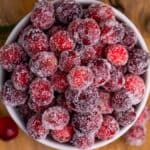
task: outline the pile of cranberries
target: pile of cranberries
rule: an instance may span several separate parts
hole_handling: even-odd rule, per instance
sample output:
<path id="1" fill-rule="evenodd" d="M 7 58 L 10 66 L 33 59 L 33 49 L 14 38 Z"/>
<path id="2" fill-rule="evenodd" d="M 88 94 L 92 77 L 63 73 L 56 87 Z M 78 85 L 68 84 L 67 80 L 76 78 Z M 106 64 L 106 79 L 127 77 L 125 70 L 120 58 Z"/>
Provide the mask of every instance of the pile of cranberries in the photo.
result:
<path id="1" fill-rule="evenodd" d="M 20 115 L 24 120 L 29 135 L 36 139 L 43 139 L 51 137 L 56 141 L 60 143 L 68 143 L 80 149 L 87 149 L 93 145 L 98 140 L 107 140 L 112 138 L 118 133 L 121 128 L 129 125 L 136 119 L 136 106 L 143 100 L 145 89 L 145 84 L 144 77 L 149 64 L 149 54 L 140 47 L 135 33 L 132 29 L 118 19 L 110 6 L 103 3 L 91 4 L 86 7 L 72 0 L 62 0 L 54 3 L 44 0 L 36 3 L 32 11 L 29 23 L 19 34 L 17 40 L 12 43 L 4 45 L 0 50 L 0 64 L 10 77 L 3 85 L 2 94 L 3 102 L 8 105 L 16 108 Z M 135 130 L 144 130 L 139 128 Z"/>

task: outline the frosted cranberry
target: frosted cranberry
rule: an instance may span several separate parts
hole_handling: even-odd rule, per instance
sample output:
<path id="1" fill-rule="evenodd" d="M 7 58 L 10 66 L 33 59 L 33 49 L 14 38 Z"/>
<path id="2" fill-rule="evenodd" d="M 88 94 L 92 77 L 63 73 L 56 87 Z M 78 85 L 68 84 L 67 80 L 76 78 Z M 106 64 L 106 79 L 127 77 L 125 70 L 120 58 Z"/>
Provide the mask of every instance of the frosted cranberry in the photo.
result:
<path id="1" fill-rule="evenodd" d="M 126 64 L 128 60 L 128 53 L 126 49 L 123 45 L 117 44 L 116 45 L 112 45 L 108 47 L 107 58 L 113 65 L 118 66 L 122 66 Z"/>
<path id="2" fill-rule="evenodd" d="M 17 137 L 19 131 L 17 126 L 13 120 L 9 117 L 0 117 L 0 139 L 5 140 L 3 141 L 8 141 L 14 139 L 16 137 Z"/>
<path id="3" fill-rule="evenodd" d="M 43 29 L 47 29 L 50 28 L 53 24 L 55 20 L 54 13 L 54 8 L 52 4 L 46 0 L 42 0 L 44 1 L 41 1 L 35 4 L 35 5 L 31 13 L 31 21 L 35 27 L 45 30 Z"/>
<path id="4" fill-rule="evenodd" d="M 136 48 L 132 50 L 129 54 L 128 69 L 129 72 L 135 74 L 140 75 L 144 74 L 147 70 L 149 65 L 149 54 L 145 51 L 142 49 L 136 49 Z"/>
<path id="5" fill-rule="evenodd" d="M 92 18 L 99 22 L 102 21 L 104 21 L 110 19 L 114 19 L 115 17 L 115 15 L 111 7 L 107 5 L 103 4 L 92 4 L 92 6 L 91 4 L 87 10 L 87 12 L 86 16 L 90 18 Z"/>
<path id="6" fill-rule="evenodd" d="M 65 143 L 70 141 L 73 136 L 74 132 L 74 131 L 71 125 L 69 125 L 65 127 L 61 130 L 53 130 L 51 131 L 51 135 L 53 138 L 55 140 L 60 143 Z"/>
<path id="7" fill-rule="evenodd" d="M 30 70 L 35 74 L 40 77 L 46 77 L 51 76 L 56 72 L 57 68 L 57 59 L 55 55 L 53 54 L 55 53 L 49 52 L 43 51 L 45 52 L 40 52 L 33 56 L 31 60 L 30 61 Z"/>
<path id="8" fill-rule="evenodd" d="M 80 149 L 85 149 L 86 150 L 90 148 L 91 148 L 95 141 L 95 139 L 94 134 L 85 134 L 78 132 L 76 132 L 73 137 L 72 141 L 71 142 L 74 146 Z"/>
<path id="9" fill-rule="evenodd" d="M 62 52 L 60 56 L 59 63 L 60 70 L 67 72 L 68 72 L 73 68 L 76 66 L 80 65 L 81 59 L 80 61 L 80 57 L 78 53 L 74 51 L 65 51 L 63 52 Z"/>
<path id="10" fill-rule="evenodd" d="M 111 64 L 105 59 L 98 59 L 94 62 L 93 63 L 92 65 L 91 63 L 91 68 L 95 76 L 94 81 L 94 86 L 97 87 L 102 86 L 108 82 L 110 80 L 111 74 L 110 75 L 111 69 Z"/>
<path id="11" fill-rule="evenodd" d="M 98 110 L 97 109 L 99 105 L 99 97 L 98 90 L 96 88 L 90 87 L 86 89 L 79 92 L 80 91 L 75 91 L 70 89 L 66 90 L 65 95 L 66 98 L 68 103 L 70 103 L 71 108 L 76 112 L 83 113 L 81 114 L 90 113 L 92 109 L 92 111 Z"/>
<path id="12" fill-rule="evenodd" d="M 5 45 L 0 48 L 0 65 L 2 65 L 2 67 L 6 70 L 10 72 L 10 71 L 14 70 L 17 65 L 21 62 L 24 56 L 24 53 L 21 47 L 16 43 L 13 43 Z"/>
<path id="13" fill-rule="evenodd" d="M 116 66 L 117 69 L 124 74 L 127 74 L 128 70 L 127 65 L 123 65 L 125 66 Z"/>
<path id="14" fill-rule="evenodd" d="M 49 43 L 51 50 L 57 53 L 62 53 L 60 52 L 66 51 L 73 50 L 75 45 L 73 40 L 70 36 L 68 32 L 63 30 L 60 30 L 58 31 L 50 37 L 50 39 Z"/>
<path id="15" fill-rule="evenodd" d="M 19 91 L 16 90 L 13 86 L 11 81 L 9 80 L 7 81 L 6 81 L 2 89 L 2 98 L 4 103 L 11 106 L 18 106 L 24 104 L 25 104 L 26 100 L 28 99 L 28 95 L 26 93 Z"/>
<path id="16" fill-rule="evenodd" d="M 126 136 L 124 136 L 127 143 L 133 146 L 139 146 L 143 145 L 144 142 L 146 137 L 146 130 L 144 126 L 134 126 L 130 129 L 129 130 L 125 135 Z"/>
<path id="17" fill-rule="evenodd" d="M 73 20 L 77 18 L 78 18 L 82 17 L 83 13 L 83 11 L 81 5 L 79 3 L 75 3 L 75 1 L 73 0 L 65 0 L 61 2 L 60 3 L 56 9 L 56 16 L 59 21 L 64 24 L 67 24 Z"/>
<path id="18" fill-rule="evenodd" d="M 130 125 L 135 119 L 136 118 L 136 114 L 134 108 L 131 108 L 126 111 L 119 112 L 115 112 L 115 117 L 119 124 L 119 125 L 124 126 Z"/>
<path id="19" fill-rule="evenodd" d="M 93 133 L 93 134 L 97 132 L 101 126 L 103 119 L 101 113 L 97 111 L 93 112 L 89 113 L 91 114 L 74 114 L 73 118 L 72 119 L 72 124 L 74 128 L 74 129 L 78 131 L 86 134 L 89 133 Z"/>
<path id="20" fill-rule="evenodd" d="M 104 115 L 103 118 L 102 126 L 101 127 L 97 133 L 96 136 L 99 140 L 106 140 L 110 139 L 116 135 L 116 134 L 119 130 L 119 125 L 117 121 L 112 116 L 108 115 Z"/>
<path id="21" fill-rule="evenodd" d="M 65 27 L 60 25 L 55 25 L 51 27 L 48 32 L 48 35 L 51 36 L 57 32 L 61 30 L 65 30 Z"/>
<path id="22" fill-rule="evenodd" d="M 143 99 L 145 91 L 145 85 L 144 81 L 140 76 L 132 74 L 127 74 L 129 75 L 126 75 L 125 79 L 125 83 L 124 88 L 129 92 L 132 97 L 132 104 L 135 105 L 141 102 Z"/>
<path id="23" fill-rule="evenodd" d="M 45 139 L 49 132 L 49 130 L 45 129 L 45 128 L 42 124 L 42 120 L 40 115 L 35 115 L 31 117 L 28 121 L 26 127 L 27 125 L 27 130 L 28 134 L 34 138 L 35 139 Z"/>
<path id="24" fill-rule="evenodd" d="M 32 78 L 32 76 L 29 69 L 27 65 L 23 64 L 19 65 L 15 68 L 15 69 L 12 75 L 12 80 L 13 86 L 14 86 L 16 90 L 25 91 L 27 90 L 30 82 Z"/>
<path id="25" fill-rule="evenodd" d="M 105 46 L 106 45 L 101 42 L 103 41 L 99 41 L 97 44 L 93 45 L 94 50 L 95 48 L 97 58 L 98 58 L 103 55 L 104 50 Z"/>
<path id="26" fill-rule="evenodd" d="M 68 77 L 68 81 L 71 88 L 77 90 L 81 90 L 85 89 L 91 85 L 93 81 L 93 73 L 90 68 L 83 66 L 78 66 L 74 68 L 69 72 L 69 73 L 67 77 Z"/>
<path id="27" fill-rule="evenodd" d="M 118 22 L 114 19 L 115 20 L 107 20 L 103 22 L 100 22 L 101 35 L 101 39 L 104 44 L 115 44 L 121 42 L 124 36 L 125 32 L 124 28 L 122 24 Z"/>
<path id="28" fill-rule="evenodd" d="M 111 74 L 111 78 L 110 79 L 104 86 L 105 90 L 109 92 L 114 92 L 118 91 L 122 88 L 123 88 L 125 81 L 124 77 L 122 72 L 121 72 L 113 66 L 110 73 Z"/>
<path id="29" fill-rule="evenodd" d="M 68 81 L 67 80 L 66 73 L 59 71 L 57 71 L 52 78 L 52 84 L 54 88 L 54 90 L 57 90 L 55 91 L 61 92 L 65 91 L 65 90 L 68 86 Z"/>
<path id="30" fill-rule="evenodd" d="M 132 50 L 130 49 L 134 48 L 135 44 L 136 46 L 137 41 L 137 37 L 134 31 L 132 30 L 134 29 L 132 29 L 126 25 L 124 26 L 125 28 L 125 34 L 123 39 L 122 42 L 126 47 L 128 50 Z"/>
<path id="31" fill-rule="evenodd" d="M 35 81 L 34 79 L 30 85 L 29 94 L 30 92 L 30 97 L 34 103 L 35 103 L 39 106 L 42 106 L 49 105 L 51 102 L 52 104 L 53 96 L 54 98 L 53 89 L 50 83 L 47 79 L 43 78 L 36 78 Z"/>
<path id="32" fill-rule="evenodd" d="M 113 112 L 113 108 L 110 99 L 111 101 L 110 97 L 111 99 L 111 94 L 110 93 L 105 91 L 101 89 L 99 91 L 99 101 L 100 109 L 102 114 L 111 114 Z"/>
<path id="33" fill-rule="evenodd" d="M 125 111 L 129 109 L 130 107 L 131 109 L 132 103 L 132 98 L 128 92 L 129 91 L 127 91 L 123 89 L 115 93 L 114 94 L 111 101 L 112 105 L 113 108 L 117 111 Z"/>
<path id="34" fill-rule="evenodd" d="M 48 49 L 48 39 L 46 35 L 46 34 L 39 29 L 31 26 L 29 26 L 25 28 L 19 37 L 18 42 L 24 49 L 30 57 L 34 56 L 37 53 L 43 51 L 47 51 Z"/>
<path id="35" fill-rule="evenodd" d="M 45 128 L 53 130 L 61 130 L 69 123 L 70 117 L 68 112 L 65 108 L 58 106 L 53 106 L 55 107 L 51 107 L 46 110 L 45 111 L 42 116 L 42 121 Z"/>

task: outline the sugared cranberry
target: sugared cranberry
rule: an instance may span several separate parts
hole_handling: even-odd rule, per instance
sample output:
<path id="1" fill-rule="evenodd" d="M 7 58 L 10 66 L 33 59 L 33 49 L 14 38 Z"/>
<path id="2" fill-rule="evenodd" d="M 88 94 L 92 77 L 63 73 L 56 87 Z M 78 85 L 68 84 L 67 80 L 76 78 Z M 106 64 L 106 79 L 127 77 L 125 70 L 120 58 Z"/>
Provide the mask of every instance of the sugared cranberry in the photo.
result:
<path id="1" fill-rule="evenodd" d="M 110 93 L 105 91 L 105 90 L 100 89 L 99 92 L 99 101 L 100 109 L 102 114 L 111 114 L 113 112 L 113 108 L 111 102 L 111 94 Z"/>
<path id="2" fill-rule="evenodd" d="M 52 130 L 51 132 L 51 136 L 52 136 L 54 140 L 58 141 L 60 143 L 65 143 L 70 141 L 73 136 L 74 132 L 73 127 L 70 125 L 69 125 L 65 127 L 61 130 Z"/>
<path id="3" fill-rule="evenodd" d="M 29 94 L 30 92 L 30 97 L 34 103 L 35 103 L 39 106 L 43 106 L 48 105 L 52 102 L 54 96 L 53 91 L 53 89 L 50 83 L 47 79 L 43 78 L 36 78 L 35 81 L 34 79 L 30 85 Z"/>
<path id="4" fill-rule="evenodd" d="M 143 80 L 140 76 L 133 74 L 130 74 L 126 75 L 125 79 L 125 83 L 124 87 L 129 93 L 132 97 L 132 104 L 135 105 L 141 102 L 143 99 L 145 91 L 145 84 Z"/>
<path id="5" fill-rule="evenodd" d="M 38 1 L 40 2 L 36 3 L 31 13 L 31 21 L 35 27 L 39 28 L 44 30 L 49 28 L 53 25 L 55 20 L 54 13 L 54 8 L 52 4 L 53 3 L 51 3 L 46 0 L 42 0 L 44 1 Z"/>
<path id="6" fill-rule="evenodd" d="M 46 77 L 51 76 L 56 72 L 57 68 L 57 59 L 55 55 L 53 54 L 55 53 L 50 52 L 42 51 L 44 52 L 40 52 L 33 56 L 30 62 L 30 70 L 35 74 L 40 77 Z"/>
<path id="7" fill-rule="evenodd" d="M 53 106 L 55 107 L 51 107 L 46 110 L 45 111 L 42 116 L 42 121 L 45 128 L 53 130 L 61 130 L 69 123 L 70 117 L 68 111 L 64 108 L 60 106 Z"/>
<path id="8" fill-rule="evenodd" d="M 134 126 L 130 129 L 129 130 L 125 135 L 126 136 L 124 136 L 127 143 L 133 146 L 141 146 L 144 142 L 146 134 L 146 130 L 144 126 Z"/>
<path id="9" fill-rule="evenodd" d="M 86 15 L 86 16 L 90 18 L 92 18 L 99 22 L 102 21 L 108 20 L 110 19 L 114 19 L 115 17 L 115 15 L 111 7 L 107 5 L 103 4 L 92 4 L 92 6 L 91 4 L 87 10 Z"/>
<path id="10" fill-rule="evenodd" d="M 52 80 L 52 84 L 54 88 L 54 90 L 59 91 L 57 92 L 61 92 L 66 91 L 64 90 L 68 87 L 68 83 L 66 73 L 59 71 L 58 71 L 53 75 Z"/>
<path id="11" fill-rule="evenodd" d="M 32 76 L 28 67 L 26 64 L 20 64 L 22 65 L 18 65 L 15 69 L 12 75 L 12 80 L 13 86 L 14 86 L 16 90 L 25 91 L 27 90 L 30 82 L 32 78 Z"/>
<path id="12" fill-rule="evenodd" d="M 14 139 L 16 137 L 17 137 L 19 131 L 17 126 L 13 120 L 9 117 L 0 117 L 0 139 L 5 140 L 3 141 L 8 141 Z"/>
<path id="13" fill-rule="evenodd" d="M 101 57 L 102 56 L 105 49 L 105 44 L 102 43 L 102 41 L 99 41 L 97 44 L 93 45 L 94 50 L 95 48 L 97 58 Z"/>
<path id="14" fill-rule="evenodd" d="M 114 94 L 111 100 L 112 106 L 114 109 L 114 110 L 119 111 L 125 111 L 129 109 L 130 107 L 131 109 L 132 103 L 132 98 L 128 92 L 128 91 L 123 89 L 115 93 Z"/>
<path id="15" fill-rule="evenodd" d="M 82 17 L 83 13 L 83 11 L 81 5 L 79 3 L 75 3 L 75 1 L 73 0 L 62 0 L 56 9 L 56 17 L 58 20 L 59 21 L 64 24 L 67 24 L 73 20 L 77 18 L 78 18 Z"/>
<path id="16" fill-rule="evenodd" d="M 86 150 L 90 148 L 92 148 L 90 147 L 94 144 L 95 140 L 94 134 L 85 134 L 78 132 L 76 132 L 73 137 L 73 138 L 71 142 L 74 146 L 80 149 L 85 149 Z"/>
<path id="17" fill-rule="evenodd" d="M 90 65 L 91 68 L 95 76 L 94 79 L 94 83 L 92 84 L 96 87 L 99 87 L 104 85 L 105 84 L 110 80 L 111 74 L 110 75 L 111 69 L 111 64 L 105 59 L 98 59 Z"/>
<path id="18" fill-rule="evenodd" d="M 78 66 L 74 68 L 69 72 L 68 77 L 68 81 L 71 88 L 77 90 L 81 90 L 85 89 L 91 85 L 93 81 L 93 73 L 90 68 L 83 66 Z"/>
<path id="19" fill-rule="evenodd" d="M 128 70 L 129 72 L 134 74 L 141 75 L 145 73 L 148 67 L 149 63 L 149 54 L 145 51 L 142 49 L 137 48 L 133 49 L 131 52 L 130 50 L 129 57 L 128 66 Z"/>
<path id="20" fill-rule="evenodd" d="M 117 121 L 111 116 L 109 115 L 105 115 L 104 117 L 103 115 L 103 120 L 102 125 L 98 132 L 97 131 L 96 137 L 100 140 L 107 140 L 115 136 L 115 135 L 119 130 L 119 125 Z"/>
<path id="21" fill-rule="evenodd" d="M 51 27 L 48 32 L 48 35 L 51 36 L 57 32 L 61 30 L 65 30 L 65 27 L 60 25 L 55 25 Z"/>
<path id="22" fill-rule="evenodd" d="M 130 125 L 135 119 L 136 118 L 136 114 L 134 108 L 130 108 L 129 110 L 120 112 L 116 112 L 114 113 L 115 117 L 119 124 L 119 125 L 124 126 Z"/>
<path id="23" fill-rule="evenodd" d="M 123 66 L 127 63 L 128 59 L 128 52 L 124 46 L 120 44 L 115 44 L 117 45 L 112 45 L 108 47 L 107 58 L 113 65 L 118 66 Z"/>
<path id="24" fill-rule="evenodd" d="M 27 125 L 27 130 L 28 134 L 34 138 L 35 139 L 45 139 L 49 132 L 49 131 L 50 130 L 46 129 L 45 128 L 42 124 L 42 120 L 40 115 L 35 115 L 31 117 L 28 121 L 26 127 Z"/>
<path id="25" fill-rule="evenodd" d="M 80 65 L 81 59 L 80 61 L 80 57 L 78 53 L 74 51 L 65 51 L 61 53 L 59 61 L 59 66 L 60 70 L 67 72 L 68 72 L 73 68 L 76 66 Z"/>
<path id="26" fill-rule="evenodd" d="M 19 37 L 18 42 L 24 49 L 30 57 L 34 56 L 37 53 L 43 51 L 47 51 L 48 49 L 48 39 L 46 35 L 46 34 L 39 29 L 31 26 L 27 26 L 23 31 Z"/>
<path id="27" fill-rule="evenodd" d="M 4 103 L 11 106 L 18 106 L 24 104 L 25 104 L 25 103 L 28 98 L 28 97 L 27 93 L 22 92 L 17 90 L 13 87 L 12 83 L 9 79 L 8 81 L 6 81 L 3 87 L 2 92 L 2 98 Z"/>
<path id="28" fill-rule="evenodd" d="M 113 66 L 110 73 L 111 74 L 111 78 L 110 79 L 104 86 L 105 90 L 109 92 L 114 92 L 118 91 L 124 86 L 125 80 L 122 72 L 121 72 L 116 68 Z"/>
<path id="29" fill-rule="evenodd" d="M 1 47 L 0 50 L 0 65 L 2 65 L 2 67 L 6 70 L 10 72 L 10 71 L 14 70 L 17 65 L 21 62 L 24 56 L 24 53 L 21 47 L 16 43 L 11 43 L 13 44 L 8 44 Z"/>
<path id="30" fill-rule="evenodd" d="M 93 134 L 97 132 L 101 126 L 103 119 L 101 113 L 97 111 L 93 112 L 89 113 L 91 114 L 74 114 L 73 118 L 72 119 L 72 124 L 74 128 L 74 129 L 78 131 L 86 134 L 90 133 L 94 133 Z"/>

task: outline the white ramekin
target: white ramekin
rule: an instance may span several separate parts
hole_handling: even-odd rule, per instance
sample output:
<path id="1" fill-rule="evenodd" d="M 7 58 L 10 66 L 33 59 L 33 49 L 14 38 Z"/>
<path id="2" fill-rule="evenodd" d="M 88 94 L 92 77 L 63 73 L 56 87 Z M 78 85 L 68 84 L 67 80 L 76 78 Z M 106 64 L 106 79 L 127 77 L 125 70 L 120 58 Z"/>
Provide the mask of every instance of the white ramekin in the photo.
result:
<path id="1" fill-rule="evenodd" d="M 143 38 L 138 30 L 132 22 L 123 14 L 119 11 L 114 8 L 113 9 L 117 17 L 124 22 L 134 30 L 137 36 L 138 40 L 139 43 L 144 50 L 148 51 L 148 49 Z M 7 39 L 6 44 L 10 43 L 16 40 L 17 37 L 20 32 L 27 24 L 29 20 L 30 16 L 30 14 L 28 14 L 18 23 L 11 33 Z M 147 72 L 145 79 L 146 85 L 146 89 L 144 98 L 142 102 L 138 106 L 136 110 L 137 117 L 136 118 L 140 115 L 148 99 L 150 87 L 150 66 Z M 99 141 L 94 144 L 91 149 L 95 149 L 101 147 L 102 147 L 114 141 L 120 137 L 125 133 L 126 133 L 129 128 L 135 123 L 133 121 L 133 123 L 121 129 L 112 139 L 104 141 Z M 44 140 L 38 140 L 38 142 L 39 142 L 50 147 L 63 150 L 78 150 L 78 149 L 70 145 L 64 144 L 60 144 L 52 140 L 48 139 Z M 19 117 L 19 116 L 13 107 L 7 106 L 6 107 L 9 113 L 14 120 L 17 124 L 23 131 L 27 133 L 26 129 L 23 122 Z M 77 2 L 85 4 L 92 3 L 99 3 L 98 1 L 94 0 L 76 0 Z M 1 90 L 4 78 L 4 72 L 1 67 L 0 70 L 0 90 Z"/>

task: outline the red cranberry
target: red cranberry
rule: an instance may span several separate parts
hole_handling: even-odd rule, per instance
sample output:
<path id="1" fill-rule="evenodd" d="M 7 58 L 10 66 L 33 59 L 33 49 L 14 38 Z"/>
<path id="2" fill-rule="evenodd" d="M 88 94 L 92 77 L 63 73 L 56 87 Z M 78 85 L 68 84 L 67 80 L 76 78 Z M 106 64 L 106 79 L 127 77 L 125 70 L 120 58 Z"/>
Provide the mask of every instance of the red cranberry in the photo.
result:
<path id="1" fill-rule="evenodd" d="M 136 114 L 134 108 L 130 108 L 129 110 L 120 112 L 115 112 L 115 117 L 119 124 L 119 125 L 124 126 L 130 125 L 135 119 L 136 118 Z"/>
<path id="2" fill-rule="evenodd" d="M 101 128 L 99 130 L 96 135 L 99 140 L 106 140 L 110 139 L 116 135 L 116 134 L 119 130 L 119 125 L 117 121 L 111 116 L 109 115 L 105 115 L 104 117 L 103 115 L 103 120 Z"/>
<path id="3" fill-rule="evenodd" d="M 81 59 L 80 61 L 80 57 L 78 53 L 74 51 L 65 51 L 63 52 L 62 52 L 60 56 L 59 63 L 60 70 L 67 72 L 68 72 L 73 68 L 76 66 L 80 65 Z"/>
<path id="4" fill-rule="evenodd" d="M 49 28 L 53 25 L 55 20 L 54 13 L 54 8 L 52 4 L 46 0 L 42 0 L 44 1 L 41 1 L 35 4 L 35 5 L 31 13 L 31 21 L 35 27 L 39 28 L 44 30 Z"/>
<path id="5" fill-rule="evenodd" d="M 106 45 L 101 42 L 103 41 L 100 41 L 92 47 L 95 49 L 97 58 L 101 57 L 103 54 L 105 46 Z"/>
<path id="6" fill-rule="evenodd" d="M 85 89 L 91 85 L 93 81 L 93 74 L 90 68 L 83 66 L 78 66 L 74 68 L 69 72 L 68 77 L 68 81 L 71 88 L 77 90 L 81 90 Z"/>
<path id="7" fill-rule="evenodd" d="M 43 34 L 45 33 L 40 30 L 40 29 L 32 27 L 33 26 L 29 26 L 25 28 L 19 37 L 18 42 L 24 49 L 30 57 L 34 56 L 37 53 L 43 51 L 47 51 L 48 49 L 48 39 L 46 35 L 47 34 Z"/>
<path id="8" fill-rule="evenodd" d="M 27 90 L 30 82 L 32 78 L 32 76 L 28 67 L 26 64 L 20 64 L 22 65 L 18 65 L 15 69 L 12 75 L 12 79 L 13 85 L 14 86 L 16 90 L 25 91 Z"/>
<path id="9" fill-rule="evenodd" d="M 53 54 L 55 53 L 50 52 L 42 51 L 44 52 L 40 52 L 33 56 L 30 62 L 30 70 L 35 74 L 40 77 L 46 77 L 51 76 L 56 72 L 57 68 L 57 59 L 55 55 Z"/>
<path id="10" fill-rule="evenodd" d="M 53 130 L 61 130 L 69 123 L 70 117 L 68 112 L 65 108 L 58 106 L 53 106 L 55 107 L 51 107 L 46 110 L 45 111 L 42 116 L 42 121 L 45 128 Z"/>
<path id="11" fill-rule="evenodd" d="M 140 76 L 132 74 L 127 74 L 129 75 L 126 75 L 125 79 L 125 83 L 124 87 L 129 93 L 132 97 L 132 104 L 135 105 L 140 103 L 143 99 L 145 91 L 145 84 L 143 80 Z"/>
<path id="12" fill-rule="evenodd" d="M 16 137 L 17 137 L 19 131 L 17 126 L 13 120 L 9 117 L 0 117 L 0 139 L 5 140 L 3 141 L 8 141 L 14 139 Z"/>
<path id="13" fill-rule="evenodd" d="M 60 25 L 55 25 L 51 27 L 48 32 L 48 35 L 51 36 L 57 32 L 61 30 L 65 30 L 65 27 Z"/>
<path id="14" fill-rule="evenodd" d="M 51 136 L 52 136 L 54 140 L 58 141 L 60 143 L 64 143 L 68 142 L 72 139 L 74 132 L 74 131 L 71 125 L 69 125 L 65 127 L 61 130 L 52 130 L 51 132 Z"/>
<path id="15" fill-rule="evenodd" d="M 9 80 L 7 81 L 6 81 L 3 87 L 2 92 L 2 98 L 5 104 L 12 106 L 18 106 L 24 104 L 25 104 L 26 100 L 27 102 L 28 96 L 26 93 L 19 91 L 16 90 L 13 86 L 11 81 Z"/>
<path id="16" fill-rule="evenodd" d="M 49 130 L 45 129 L 43 125 L 42 124 L 41 116 L 39 115 L 35 115 L 33 116 L 28 120 L 27 125 L 27 130 L 28 134 L 34 138 L 35 139 L 45 139 L 49 132 Z"/>
<path id="17" fill-rule="evenodd" d="M 30 92 L 30 97 L 34 103 L 35 103 L 39 106 L 43 106 L 51 104 L 54 97 L 53 90 L 53 89 L 50 83 L 47 79 L 43 78 L 36 78 L 30 85 L 29 94 Z"/>
<path id="18" fill-rule="evenodd" d="M 21 47 L 16 43 L 11 43 L 13 44 L 8 44 L 1 47 L 0 50 L 0 65 L 2 65 L 2 67 L 6 70 L 10 72 L 15 69 L 16 66 L 20 63 L 24 56 L 24 53 Z"/>

